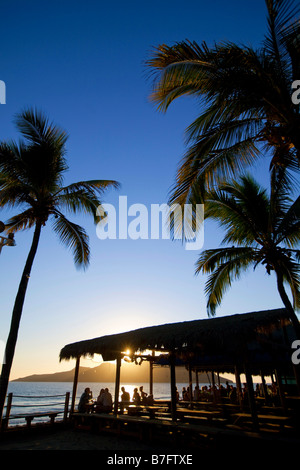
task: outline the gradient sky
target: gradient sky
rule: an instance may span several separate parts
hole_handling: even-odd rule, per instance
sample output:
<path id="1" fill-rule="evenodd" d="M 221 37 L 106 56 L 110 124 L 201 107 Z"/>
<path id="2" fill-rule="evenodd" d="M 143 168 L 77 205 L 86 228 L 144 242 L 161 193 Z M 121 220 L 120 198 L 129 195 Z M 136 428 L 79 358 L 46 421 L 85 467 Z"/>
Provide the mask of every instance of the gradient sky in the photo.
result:
<path id="1" fill-rule="evenodd" d="M 226 40 L 258 46 L 266 29 L 264 0 L 199 1 L 126 1 L 62 1 L 12 0 L 1 5 L 1 48 L 0 79 L 6 81 L 6 105 L 0 105 L 0 140 L 18 139 L 13 123 L 14 115 L 26 107 L 35 106 L 68 132 L 67 156 L 70 169 L 66 176 L 66 183 L 93 178 L 118 180 L 122 185 L 120 190 L 107 192 L 103 201 L 117 205 L 119 196 L 127 196 L 129 205 L 136 203 L 146 204 L 165 203 L 179 162 L 184 152 L 184 130 L 200 110 L 193 99 L 184 98 L 174 103 L 166 114 L 159 114 L 149 100 L 151 85 L 144 63 L 152 48 L 162 43 L 170 44 L 186 39 L 211 43 Z M 71 253 L 62 247 L 51 230 L 51 224 L 43 230 L 27 293 L 11 378 L 70 369 L 74 363 L 59 363 L 59 351 L 67 343 L 151 325 L 193 319 L 207 318 L 204 290 L 205 277 L 193 275 L 199 252 L 185 250 L 181 244 L 166 240 L 112 240 L 100 241 L 91 220 L 71 217 L 75 222 L 83 224 L 89 233 L 92 256 L 89 269 L 84 272 L 75 270 Z M 282 307 L 273 277 L 258 269 L 255 273 L 249 272 L 229 290 L 217 312 L 218 316 L 264 309 Z M 33 233 L 29 231 L 17 234 L 15 248 L 3 248 L 1 256 L 1 282 L 0 341 L 6 342 L 14 299 Z M 207 222 L 204 231 L 204 249 L 218 246 L 223 232 Z M 252 170 L 262 181 L 266 181 L 267 160 Z M 0 215 L 4 220 L 12 213 Z"/>

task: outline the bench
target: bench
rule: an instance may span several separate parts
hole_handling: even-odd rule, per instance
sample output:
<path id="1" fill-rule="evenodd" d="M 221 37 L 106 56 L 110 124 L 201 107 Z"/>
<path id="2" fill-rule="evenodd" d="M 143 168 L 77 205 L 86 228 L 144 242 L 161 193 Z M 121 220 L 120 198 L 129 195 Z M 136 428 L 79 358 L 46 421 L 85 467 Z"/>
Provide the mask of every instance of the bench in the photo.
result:
<path id="1" fill-rule="evenodd" d="M 11 415 L 9 418 L 9 420 L 14 419 L 20 419 L 25 418 L 27 425 L 28 429 L 31 425 L 31 423 L 34 418 L 43 417 L 49 417 L 51 425 L 53 425 L 55 420 L 55 419 L 59 413 L 60 412 L 44 412 L 40 413 L 39 412 L 30 414 L 15 415 Z M 4 419 L 6 421 L 7 421 L 6 425 L 8 424 L 8 420 Z"/>
<path id="2" fill-rule="evenodd" d="M 100 413 L 102 414 L 94 413 L 92 414 L 75 412 L 71 414 L 71 419 L 77 429 L 93 430 L 93 431 L 98 432 L 113 433 L 119 435 L 133 436 L 138 438 L 141 440 L 151 441 L 153 437 L 157 435 L 157 432 L 160 428 L 162 426 L 171 430 L 175 428 L 176 424 L 169 422 L 160 422 L 160 420 L 146 419 L 138 416 L 122 415 L 116 415 L 108 413 Z"/>
<path id="3" fill-rule="evenodd" d="M 220 417 L 221 415 L 221 411 L 215 410 L 204 410 L 184 409 L 177 409 L 176 413 L 181 417 L 186 417 L 188 416 L 195 417 L 199 416 L 207 418 L 209 420 L 215 417 Z"/>
<path id="4" fill-rule="evenodd" d="M 154 403 L 153 405 L 143 404 L 144 403 L 137 404 L 133 402 L 121 402 L 119 406 L 121 415 L 127 409 L 127 414 L 132 416 L 147 415 L 152 419 L 159 415 L 164 414 L 169 414 L 169 403 Z"/>
<path id="5" fill-rule="evenodd" d="M 291 424 L 291 418 L 287 416 L 278 416 L 270 414 L 258 414 L 257 417 L 259 422 L 262 423 L 267 423 L 276 424 L 280 426 L 280 429 L 282 429 L 287 425 Z M 235 419 L 234 424 L 237 425 L 240 423 L 252 421 L 252 415 L 247 413 L 237 413 L 232 415 Z"/>

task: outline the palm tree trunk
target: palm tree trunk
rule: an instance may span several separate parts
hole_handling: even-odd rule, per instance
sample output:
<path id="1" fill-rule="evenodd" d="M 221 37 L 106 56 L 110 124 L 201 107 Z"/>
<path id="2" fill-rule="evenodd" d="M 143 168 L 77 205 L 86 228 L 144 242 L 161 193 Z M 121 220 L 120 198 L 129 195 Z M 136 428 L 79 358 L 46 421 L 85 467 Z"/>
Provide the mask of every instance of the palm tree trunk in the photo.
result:
<path id="1" fill-rule="evenodd" d="M 37 221 L 35 228 L 32 244 L 28 255 L 21 279 L 16 297 L 12 315 L 11 324 L 6 346 L 4 361 L 2 368 L 0 382 L 0 427 L 1 425 L 5 402 L 11 369 L 13 361 L 15 349 L 17 341 L 19 327 L 24 303 L 26 292 L 31 270 L 38 246 L 41 229 L 41 223 Z"/>
<path id="2" fill-rule="evenodd" d="M 275 270 L 277 278 L 277 285 L 278 291 L 283 302 L 286 308 L 290 315 L 290 318 L 297 336 L 297 339 L 300 339 L 300 324 L 293 307 L 289 299 L 284 287 L 283 279 L 283 275 L 280 269 L 275 269 Z"/>

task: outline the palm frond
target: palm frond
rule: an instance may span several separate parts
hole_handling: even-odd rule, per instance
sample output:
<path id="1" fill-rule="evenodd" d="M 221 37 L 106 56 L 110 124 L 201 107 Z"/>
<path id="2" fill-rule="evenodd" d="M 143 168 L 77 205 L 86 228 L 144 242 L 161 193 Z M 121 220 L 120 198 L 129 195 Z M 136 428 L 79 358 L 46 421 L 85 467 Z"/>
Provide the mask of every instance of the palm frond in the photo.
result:
<path id="1" fill-rule="evenodd" d="M 226 148 L 212 149 L 218 136 L 212 135 L 201 138 L 197 143 L 190 147 L 186 153 L 178 170 L 175 184 L 171 190 L 170 202 L 182 204 L 186 203 L 192 192 L 193 186 L 199 185 L 209 191 L 224 181 L 230 179 L 238 174 L 241 174 L 244 168 L 252 164 L 257 158 L 260 152 L 250 138 L 240 142 L 236 142 L 233 146 Z"/>
<path id="2" fill-rule="evenodd" d="M 30 187 L 17 181 L 9 181 L 5 178 L 1 178 L 1 172 L 0 175 L 0 207 L 5 207 L 11 208 L 19 205 L 26 204 L 30 205 L 34 204 L 34 200 L 32 196 L 32 192 Z"/>
<path id="3" fill-rule="evenodd" d="M 0 142 L 0 171 L 3 177 L 4 177 L 9 181 L 26 182 L 26 170 L 24 167 L 22 160 L 22 155 L 26 150 L 26 146 L 22 142 L 18 143 L 11 141 L 9 142 Z"/>
<path id="4" fill-rule="evenodd" d="M 210 77 L 216 70 L 215 63 L 216 51 L 208 48 L 204 41 L 200 47 L 197 43 L 188 41 L 183 41 L 170 47 L 164 44 L 153 50 L 152 57 L 145 63 L 153 70 L 155 70 L 156 78 L 154 82 L 153 90 L 150 96 L 150 100 L 157 104 L 159 110 L 165 112 L 173 101 L 180 96 L 194 94 L 200 97 L 200 89 L 204 84 Z"/>
<path id="5" fill-rule="evenodd" d="M 119 183 L 113 180 L 92 180 L 88 181 L 83 181 L 71 184 L 59 190 L 56 196 L 57 204 L 62 207 L 64 207 L 68 210 L 74 213 L 83 212 L 92 215 L 95 223 L 98 222 L 97 209 L 101 204 L 98 194 L 103 194 L 107 188 L 111 187 L 115 188 L 119 188 Z"/>
<path id="6" fill-rule="evenodd" d="M 26 109 L 15 116 L 15 123 L 17 128 L 20 132 L 29 142 L 31 144 L 42 145 L 45 141 L 61 153 L 64 153 L 64 148 L 68 137 L 65 131 L 56 126 L 52 123 L 50 123 L 47 117 L 43 113 L 33 109 Z"/>
<path id="7" fill-rule="evenodd" d="M 211 273 L 205 285 L 205 292 L 208 298 L 207 305 L 208 316 L 214 316 L 217 308 L 221 303 L 225 293 L 231 285 L 233 281 L 239 279 L 240 275 L 248 268 L 256 262 L 255 257 L 257 253 L 253 248 L 238 247 L 234 247 L 230 248 L 222 248 L 203 251 L 196 264 L 196 274 L 198 274 L 202 271 L 204 273 Z"/>
<path id="8" fill-rule="evenodd" d="M 256 246 L 264 244 L 268 236 L 269 212 L 268 202 L 263 191 L 258 195 L 252 190 L 255 188 L 248 188 L 248 193 L 242 194 L 237 186 L 226 185 L 219 190 L 208 195 L 205 207 L 205 218 L 210 218 L 218 221 L 221 227 L 225 229 L 225 236 L 222 243 L 234 243 L 239 245 Z"/>
<path id="9" fill-rule="evenodd" d="M 59 237 L 62 243 L 68 248 L 72 250 L 74 259 L 75 266 L 78 268 L 86 268 L 89 263 L 90 254 L 89 243 L 89 238 L 84 229 L 80 226 L 72 222 L 66 218 L 63 214 L 56 210 L 55 212 L 55 216 L 53 223 L 53 228 Z"/>
<path id="10" fill-rule="evenodd" d="M 83 189 L 85 190 L 92 191 L 90 190 L 96 191 L 100 194 L 103 194 L 107 188 L 112 187 L 116 189 L 120 188 L 120 183 L 114 180 L 90 180 L 86 181 L 82 181 L 75 183 L 73 183 L 67 186 L 60 189 L 60 192 L 68 193 L 69 194 L 74 191 L 79 191 Z"/>
<path id="11" fill-rule="evenodd" d="M 35 215 L 32 209 L 30 208 L 12 217 L 5 223 L 6 231 L 9 233 L 13 233 L 21 230 L 25 230 L 31 228 L 35 226 L 36 220 Z"/>
<path id="12" fill-rule="evenodd" d="M 286 38 L 291 36 L 292 33 L 300 18 L 300 11 L 299 4 L 293 0 L 266 0 L 266 2 L 268 13 L 267 19 L 268 27 L 268 33 L 265 38 L 265 48 L 269 55 L 284 69 L 287 67 L 286 56 L 287 52 L 286 47 Z"/>
<path id="13" fill-rule="evenodd" d="M 51 191 L 57 185 L 61 185 L 63 174 L 68 168 L 65 157 L 66 149 L 66 144 L 68 137 L 66 132 L 48 121 L 46 116 L 36 110 L 28 109 L 16 115 L 15 124 L 25 139 L 24 141 L 26 150 L 21 153 L 20 157 L 29 180 L 37 187 L 42 186 L 47 186 Z"/>
<path id="14" fill-rule="evenodd" d="M 276 228 L 278 244 L 283 243 L 287 246 L 291 248 L 295 247 L 299 244 L 300 236 L 300 195 L 294 203 L 290 205 L 290 206 L 281 218 Z"/>
<path id="15" fill-rule="evenodd" d="M 58 206 L 76 214 L 82 212 L 93 216 L 94 222 L 97 222 L 97 209 L 101 203 L 97 196 L 95 195 L 93 191 L 83 190 L 79 190 L 70 192 L 62 193 L 56 198 L 57 204 Z"/>

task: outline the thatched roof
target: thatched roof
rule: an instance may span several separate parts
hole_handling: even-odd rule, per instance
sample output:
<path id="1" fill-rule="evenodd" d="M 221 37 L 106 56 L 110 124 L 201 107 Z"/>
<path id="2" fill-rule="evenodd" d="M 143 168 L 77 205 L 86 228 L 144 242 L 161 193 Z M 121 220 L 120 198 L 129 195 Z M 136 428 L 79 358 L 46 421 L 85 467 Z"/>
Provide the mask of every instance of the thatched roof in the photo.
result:
<path id="1" fill-rule="evenodd" d="M 181 322 L 147 327 L 127 332 L 95 338 L 66 345 L 60 352 L 60 360 L 66 360 L 83 356 L 92 356 L 96 354 L 101 354 L 104 360 L 112 360 L 129 349 L 133 354 L 151 350 L 166 352 L 174 352 L 179 356 L 190 355 L 204 356 L 210 355 L 233 356 L 238 357 L 254 348 L 253 344 L 259 344 L 270 350 L 276 350 L 277 346 L 287 349 L 287 344 L 285 340 L 282 328 L 283 324 L 289 324 L 288 313 L 284 308 L 275 310 L 261 311 L 200 320 Z"/>

